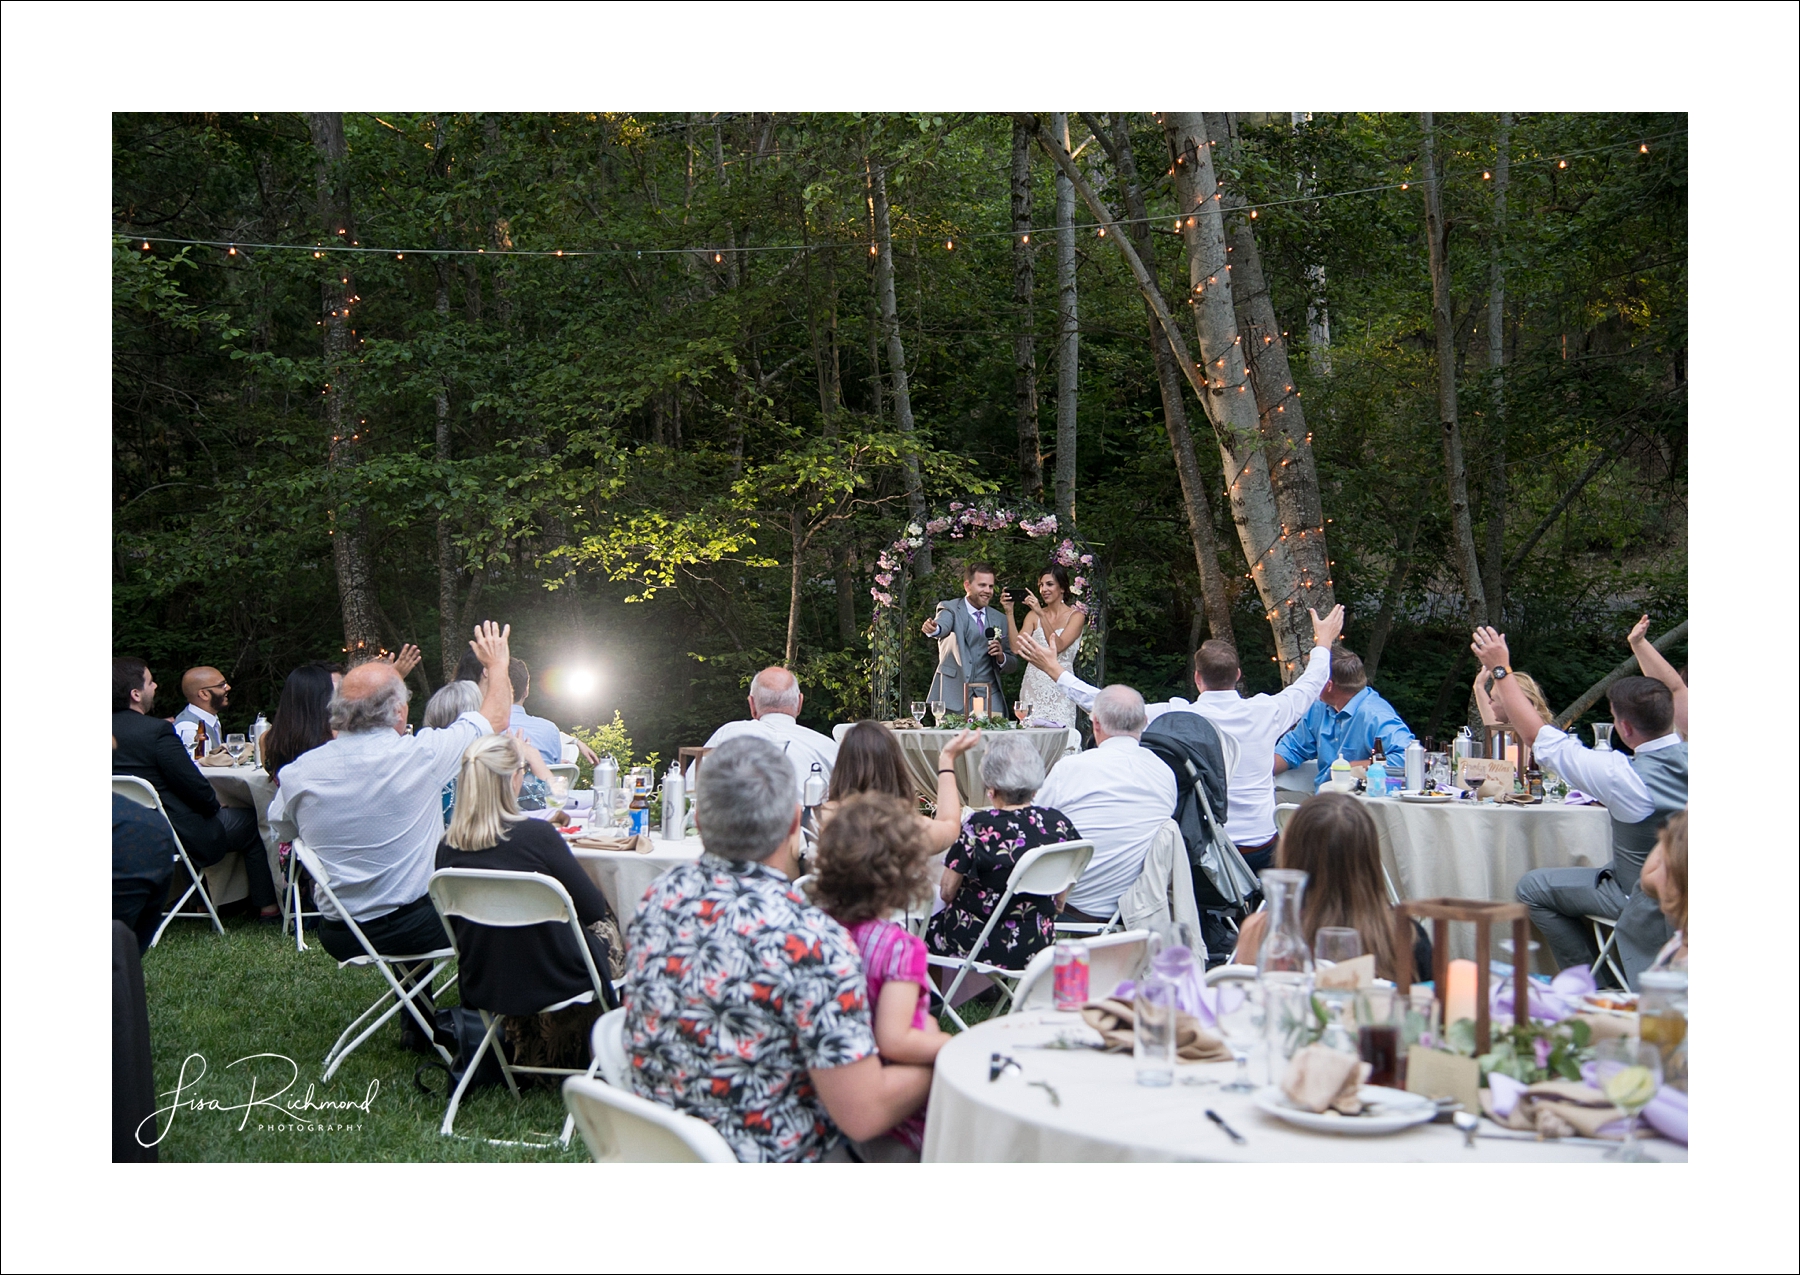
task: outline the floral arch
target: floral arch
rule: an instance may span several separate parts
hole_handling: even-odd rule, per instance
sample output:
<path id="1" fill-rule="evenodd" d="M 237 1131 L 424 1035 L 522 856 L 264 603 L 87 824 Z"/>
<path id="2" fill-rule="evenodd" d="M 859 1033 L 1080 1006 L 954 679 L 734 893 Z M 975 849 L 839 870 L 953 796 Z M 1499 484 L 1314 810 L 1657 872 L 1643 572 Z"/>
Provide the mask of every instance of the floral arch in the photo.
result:
<path id="1" fill-rule="evenodd" d="M 925 582 L 934 584 L 930 598 L 916 598 L 912 567 L 918 552 L 930 543 L 934 554 L 954 561 L 977 555 L 993 561 L 1004 586 L 1021 586 L 1026 572 L 1031 587 L 1048 561 L 1058 562 L 1071 572 L 1071 602 L 1089 616 L 1087 635 L 1076 663 L 1077 673 L 1096 684 L 1103 680 L 1107 606 L 1103 567 L 1092 545 L 1074 531 L 1061 537 L 1057 515 L 1032 501 L 954 500 L 937 508 L 922 526 L 914 521 L 878 556 L 873 596 L 871 688 L 872 712 L 880 720 L 898 717 L 907 699 L 925 694 L 925 686 L 909 687 L 906 660 L 909 637 L 927 641 L 917 632 L 926 615 L 912 616 L 912 610 L 960 591 L 960 582 L 934 572 Z M 1022 533 L 1027 541 L 1049 541 L 1048 553 L 1020 544 L 1011 533 Z"/>

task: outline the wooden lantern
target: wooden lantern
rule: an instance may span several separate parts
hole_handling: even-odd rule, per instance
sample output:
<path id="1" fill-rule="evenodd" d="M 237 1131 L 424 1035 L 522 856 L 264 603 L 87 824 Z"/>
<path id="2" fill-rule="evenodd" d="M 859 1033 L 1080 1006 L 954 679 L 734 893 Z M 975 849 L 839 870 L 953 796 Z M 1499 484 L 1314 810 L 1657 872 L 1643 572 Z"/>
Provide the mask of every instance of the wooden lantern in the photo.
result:
<path id="1" fill-rule="evenodd" d="M 992 708 L 991 686 L 987 683 L 973 682 L 966 685 L 965 696 L 965 713 L 972 720 L 984 720 Z"/>
<path id="2" fill-rule="evenodd" d="M 1412 948 L 1411 918 L 1429 919 L 1432 923 L 1434 997 L 1444 1009 L 1443 1026 L 1449 1028 L 1447 1014 L 1448 928 L 1450 921 L 1471 922 L 1476 926 L 1477 974 L 1476 997 L 1476 1052 L 1483 1055 L 1491 1048 L 1489 950 L 1493 923 L 1511 921 L 1513 936 L 1514 1024 L 1521 1027 L 1529 1021 L 1529 918 L 1524 904 L 1441 897 L 1406 901 L 1395 905 L 1396 950 L 1408 954 Z M 1402 997 L 1411 989 L 1411 960 L 1401 962 L 1399 988 Z"/>
<path id="3" fill-rule="evenodd" d="M 685 746 L 678 749 L 678 764 L 681 774 L 691 782 L 689 774 L 690 767 L 697 764 L 701 758 L 709 754 L 713 749 L 706 747 Z"/>

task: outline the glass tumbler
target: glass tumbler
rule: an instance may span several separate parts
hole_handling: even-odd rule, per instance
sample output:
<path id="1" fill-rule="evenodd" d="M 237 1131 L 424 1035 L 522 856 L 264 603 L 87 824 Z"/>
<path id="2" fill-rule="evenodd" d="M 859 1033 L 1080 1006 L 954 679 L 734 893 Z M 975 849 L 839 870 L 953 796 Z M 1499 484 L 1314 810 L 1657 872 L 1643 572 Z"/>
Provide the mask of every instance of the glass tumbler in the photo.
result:
<path id="1" fill-rule="evenodd" d="M 1134 1056 L 1137 1084 L 1150 1087 L 1167 1087 L 1173 1083 L 1176 1040 L 1175 989 L 1167 980 L 1151 976 L 1138 985 L 1134 1000 Z"/>

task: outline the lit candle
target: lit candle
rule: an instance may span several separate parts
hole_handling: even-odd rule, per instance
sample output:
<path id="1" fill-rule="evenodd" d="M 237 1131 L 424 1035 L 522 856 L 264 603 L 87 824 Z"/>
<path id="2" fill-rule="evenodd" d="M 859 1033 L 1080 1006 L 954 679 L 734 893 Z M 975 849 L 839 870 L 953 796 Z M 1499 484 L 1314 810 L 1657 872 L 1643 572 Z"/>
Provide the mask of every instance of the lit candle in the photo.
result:
<path id="1" fill-rule="evenodd" d="M 1445 1009 L 1444 1021 L 1446 1026 L 1461 1019 L 1475 1020 L 1476 1016 L 1476 1006 L 1477 964 L 1471 960 L 1458 959 L 1449 961 L 1444 995 Z"/>
<path id="2" fill-rule="evenodd" d="M 971 696 L 970 717 L 977 719 L 983 719 L 986 715 L 986 698 L 979 694 Z"/>

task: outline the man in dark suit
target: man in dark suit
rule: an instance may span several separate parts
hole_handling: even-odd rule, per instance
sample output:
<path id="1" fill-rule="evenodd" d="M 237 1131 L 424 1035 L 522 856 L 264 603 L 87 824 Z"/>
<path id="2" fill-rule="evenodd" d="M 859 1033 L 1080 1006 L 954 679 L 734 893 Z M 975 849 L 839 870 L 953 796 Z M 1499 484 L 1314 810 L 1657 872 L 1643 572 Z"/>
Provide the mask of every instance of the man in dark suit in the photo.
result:
<path id="1" fill-rule="evenodd" d="M 265 918 L 279 917 L 275 889 L 254 810 L 221 807 L 211 785 L 193 762 L 170 723 L 150 713 L 157 686 L 143 661 L 121 656 L 113 660 L 113 735 L 116 742 L 112 773 L 139 777 L 153 785 L 185 850 L 197 868 L 210 867 L 234 851 L 244 854 L 251 902 Z"/>
<path id="2" fill-rule="evenodd" d="M 991 710 L 1005 716 L 1007 709 L 1000 673 L 1010 667 L 1011 657 L 1001 638 L 988 635 L 1006 633 L 1005 615 L 988 605 L 995 591 L 995 572 L 986 562 L 971 562 L 964 567 L 964 597 L 939 602 L 933 617 L 921 627 L 925 635 L 938 641 L 940 658 L 928 698 L 943 702 L 951 712 L 968 712 L 967 689 L 973 683 L 987 683 L 992 697 Z"/>

